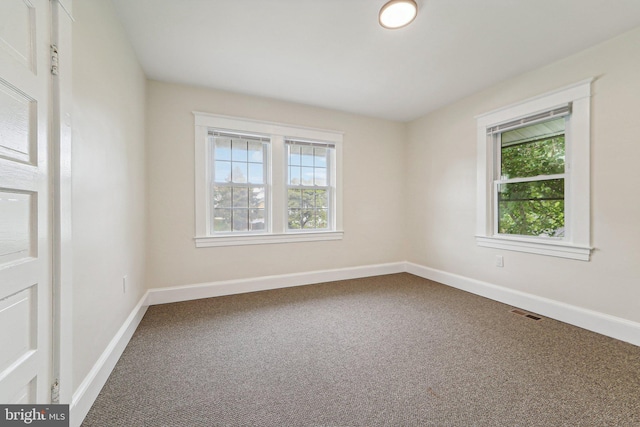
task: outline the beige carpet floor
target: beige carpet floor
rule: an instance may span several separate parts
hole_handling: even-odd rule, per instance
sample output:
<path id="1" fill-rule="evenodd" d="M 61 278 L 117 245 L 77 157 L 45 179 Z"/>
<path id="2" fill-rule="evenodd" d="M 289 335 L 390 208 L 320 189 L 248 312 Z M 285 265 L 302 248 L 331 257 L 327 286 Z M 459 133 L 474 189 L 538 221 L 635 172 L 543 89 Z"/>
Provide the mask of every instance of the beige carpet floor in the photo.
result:
<path id="1" fill-rule="evenodd" d="M 444 426 L 640 426 L 640 348 L 547 318 L 537 321 L 510 313 L 512 307 L 407 274 L 398 274 L 150 307 L 82 426 Z"/>

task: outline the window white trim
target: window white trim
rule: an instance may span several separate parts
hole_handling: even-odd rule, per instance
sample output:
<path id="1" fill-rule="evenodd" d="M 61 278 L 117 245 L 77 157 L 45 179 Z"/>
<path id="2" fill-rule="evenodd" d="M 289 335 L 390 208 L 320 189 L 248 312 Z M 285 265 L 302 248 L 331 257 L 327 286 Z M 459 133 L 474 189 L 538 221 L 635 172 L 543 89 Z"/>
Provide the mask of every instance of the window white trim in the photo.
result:
<path id="1" fill-rule="evenodd" d="M 237 117 L 193 111 L 196 127 L 215 128 L 227 129 L 237 132 L 254 132 L 260 134 L 266 134 L 322 141 L 332 142 L 337 144 L 342 143 L 344 132 L 299 126 L 295 125 L 241 118 Z"/>
<path id="2" fill-rule="evenodd" d="M 476 242 L 480 246 L 582 260 L 589 260 L 591 250 L 590 241 L 590 116 L 591 78 L 563 88 L 496 110 L 477 116 L 477 209 Z M 561 107 L 571 103 L 571 114 L 566 123 L 567 145 L 565 192 L 565 217 L 567 233 L 563 239 L 532 238 L 524 236 L 509 236 L 496 234 L 494 225 L 495 211 L 493 196 L 494 174 L 497 150 L 492 137 L 487 137 L 487 130 L 495 126 L 511 122 Z"/>
<path id="3" fill-rule="evenodd" d="M 477 246 L 523 252 L 566 258 L 588 261 L 590 256 L 591 248 L 587 247 L 581 247 L 561 241 L 543 240 L 539 240 L 535 238 L 522 237 L 518 236 L 514 237 L 510 236 L 490 237 L 476 236 Z"/>
<path id="4" fill-rule="evenodd" d="M 195 240 L 197 248 L 206 247 L 252 245 L 282 243 L 308 242 L 317 241 L 342 240 L 344 232 L 340 231 L 314 231 L 303 233 L 303 232 L 280 234 L 257 234 L 232 236 L 228 235 L 222 236 L 196 237 Z"/>
<path id="5" fill-rule="evenodd" d="M 241 118 L 194 111 L 195 135 L 195 247 L 229 246 L 327 240 L 338 240 L 343 238 L 342 221 L 342 150 L 343 132 Z M 271 211 L 267 213 L 268 223 L 264 233 L 236 233 L 212 235 L 208 228 L 210 209 L 208 146 L 208 135 L 211 130 L 226 131 L 238 133 L 252 133 L 268 136 L 270 140 L 270 150 L 268 150 L 267 169 L 269 188 L 268 194 Z M 333 229 L 320 231 L 312 229 L 307 232 L 303 230 L 288 231 L 286 216 L 286 176 L 285 139 L 298 139 L 331 143 L 335 145 L 334 182 Z"/>

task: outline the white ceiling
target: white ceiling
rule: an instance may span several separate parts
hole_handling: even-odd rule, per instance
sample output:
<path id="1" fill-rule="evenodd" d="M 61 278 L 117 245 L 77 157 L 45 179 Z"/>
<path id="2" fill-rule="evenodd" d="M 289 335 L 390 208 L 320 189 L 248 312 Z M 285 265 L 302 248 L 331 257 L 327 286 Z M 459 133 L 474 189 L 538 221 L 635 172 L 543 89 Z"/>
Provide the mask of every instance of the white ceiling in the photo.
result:
<path id="1" fill-rule="evenodd" d="M 385 0 L 113 0 L 144 70 L 150 79 L 209 87 L 290 101 L 395 120 L 407 121 L 503 80 L 549 63 L 640 26 L 640 0 L 418 0 L 419 15 L 409 27 L 397 30 L 384 30 L 377 22 L 378 12 Z"/>

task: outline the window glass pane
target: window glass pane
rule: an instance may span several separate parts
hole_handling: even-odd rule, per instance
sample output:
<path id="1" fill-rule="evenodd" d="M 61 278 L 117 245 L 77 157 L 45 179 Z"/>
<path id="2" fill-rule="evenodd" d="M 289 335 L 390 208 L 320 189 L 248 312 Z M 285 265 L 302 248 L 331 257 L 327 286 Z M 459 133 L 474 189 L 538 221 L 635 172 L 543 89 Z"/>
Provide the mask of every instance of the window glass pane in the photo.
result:
<path id="1" fill-rule="evenodd" d="M 219 183 L 230 182 L 231 180 L 231 167 L 232 163 L 228 161 L 216 161 L 214 166 L 215 170 L 215 176 L 214 180 Z"/>
<path id="2" fill-rule="evenodd" d="M 231 232 L 231 209 L 214 209 L 213 227 L 215 232 Z"/>
<path id="3" fill-rule="evenodd" d="M 244 187 L 233 187 L 233 208 L 248 208 L 248 188 Z"/>
<path id="4" fill-rule="evenodd" d="M 248 174 L 248 163 L 242 163 L 232 162 L 232 181 L 235 183 L 246 183 Z"/>
<path id="5" fill-rule="evenodd" d="M 316 215 L 315 210 L 311 210 L 307 211 L 303 211 L 302 214 L 302 228 L 307 229 L 313 229 L 317 228 L 316 225 Z"/>
<path id="6" fill-rule="evenodd" d="M 221 208 L 223 207 L 230 208 L 232 204 L 231 202 L 232 198 L 232 189 L 229 187 L 224 187 L 216 186 L 213 190 L 213 204 L 214 208 Z"/>
<path id="7" fill-rule="evenodd" d="M 314 166 L 317 167 L 327 167 L 327 156 L 328 150 L 327 148 L 315 147 L 314 150 Z"/>
<path id="8" fill-rule="evenodd" d="M 290 167 L 289 168 L 289 185 L 300 185 L 301 183 L 301 171 L 299 166 L 292 166 Z"/>
<path id="9" fill-rule="evenodd" d="M 302 161 L 302 165 L 305 166 L 313 166 L 314 164 L 314 147 L 310 146 L 301 146 Z"/>
<path id="10" fill-rule="evenodd" d="M 263 143 L 254 141 L 248 141 L 248 161 L 250 162 L 263 163 Z"/>
<path id="11" fill-rule="evenodd" d="M 318 189 L 307 189 L 297 190 L 288 188 L 288 228 L 297 230 L 304 229 L 310 230 L 317 229 L 327 229 L 329 222 L 329 202 L 328 197 L 329 189 L 319 187 L 328 187 L 328 158 L 331 152 L 330 148 L 307 145 L 289 145 L 288 186 L 297 186 L 314 187 Z"/>
<path id="12" fill-rule="evenodd" d="M 519 183 L 502 184 L 498 186 L 498 232 L 503 234 L 538 236 L 564 237 L 564 179 L 549 180 Z"/>
<path id="13" fill-rule="evenodd" d="M 314 168 L 310 167 L 302 167 L 302 185 L 309 186 L 313 185 L 314 179 Z"/>
<path id="14" fill-rule="evenodd" d="M 327 185 L 326 172 L 326 168 L 316 168 L 318 167 L 314 168 L 314 185 L 319 186 L 325 186 Z"/>
<path id="15" fill-rule="evenodd" d="M 215 137 L 215 160 L 231 160 L 231 138 Z"/>
<path id="16" fill-rule="evenodd" d="M 234 138 L 232 141 L 232 160 L 236 161 L 247 162 L 247 141 L 239 138 Z"/>
<path id="17" fill-rule="evenodd" d="M 301 207 L 301 190 L 293 189 L 289 189 L 288 192 L 288 207 L 291 208 L 297 208 Z"/>
<path id="18" fill-rule="evenodd" d="M 546 122 L 539 123 L 510 131 L 501 134 L 501 179 L 508 179 L 541 175 L 563 174 L 565 170 L 565 154 L 564 117 Z"/>
<path id="19" fill-rule="evenodd" d="M 291 229 L 300 229 L 301 227 L 300 213 L 300 209 L 292 208 L 291 207 L 288 211 L 288 228 Z"/>
<path id="20" fill-rule="evenodd" d="M 327 190 L 316 190 L 315 195 L 315 204 L 317 208 L 328 208 Z"/>
<path id="21" fill-rule="evenodd" d="M 256 163 L 248 163 L 248 175 L 250 183 L 261 184 L 264 182 L 264 178 L 263 165 Z"/>
<path id="22" fill-rule="evenodd" d="M 318 209 L 316 212 L 316 228 L 321 229 L 329 228 L 328 227 L 328 210 L 326 209 Z"/>
<path id="23" fill-rule="evenodd" d="M 289 165 L 301 165 L 300 146 L 294 145 L 288 145 L 289 151 Z"/>
<path id="24" fill-rule="evenodd" d="M 247 231 L 248 229 L 249 209 L 233 209 L 233 231 Z"/>
<path id="25" fill-rule="evenodd" d="M 313 209 L 315 206 L 315 190 L 303 190 L 302 193 L 301 205 L 303 209 L 304 208 Z"/>
<path id="26" fill-rule="evenodd" d="M 238 232 L 266 230 L 266 219 L 267 215 L 265 178 L 266 164 L 265 150 L 266 144 L 237 137 L 216 137 L 215 142 L 213 181 L 228 185 L 212 185 L 213 230 L 221 232 Z M 316 189 L 287 188 L 288 229 L 327 229 L 329 224 L 328 198 L 329 190 L 322 188 L 328 185 L 328 171 L 330 148 L 307 145 L 287 145 L 288 160 L 287 169 L 287 185 L 292 186 L 316 187 Z"/>
<path id="27" fill-rule="evenodd" d="M 249 224 L 250 230 L 265 230 L 265 209 L 250 209 L 250 222 Z"/>
<path id="28" fill-rule="evenodd" d="M 255 187 L 250 189 L 250 194 L 249 207 L 254 208 L 265 208 L 265 187 Z"/>
<path id="29" fill-rule="evenodd" d="M 265 220 L 268 216 L 268 202 L 266 198 L 266 176 L 268 161 L 267 151 L 269 147 L 268 141 L 259 141 L 247 139 L 239 135 L 227 137 L 212 137 L 214 153 L 212 157 L 211 198 L 212 209 L 211 228 L 213 232 L 257 231 L 266 230 Z M 300 161 L 300 153 L 298 149 L 298 158 Z"/>

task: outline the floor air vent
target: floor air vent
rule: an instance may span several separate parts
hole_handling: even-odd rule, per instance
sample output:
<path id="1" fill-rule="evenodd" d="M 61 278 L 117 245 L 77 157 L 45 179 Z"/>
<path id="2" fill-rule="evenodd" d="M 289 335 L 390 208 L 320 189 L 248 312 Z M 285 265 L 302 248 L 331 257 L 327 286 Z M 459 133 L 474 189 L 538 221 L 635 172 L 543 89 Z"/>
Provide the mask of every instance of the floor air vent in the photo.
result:
<path id="1" fill-rule="evenodd" d="M 525 312 L 521 310 L 517 309 L 513 309 L 509 311 L 512 313 L 521 316 L 526 317 L 533 320 L 538 321 L 542 320 L 542 317 L 537 316 L 533 314 Z"/>

